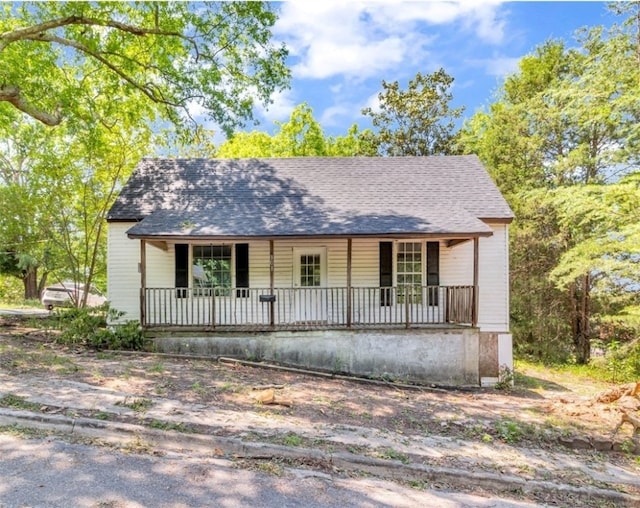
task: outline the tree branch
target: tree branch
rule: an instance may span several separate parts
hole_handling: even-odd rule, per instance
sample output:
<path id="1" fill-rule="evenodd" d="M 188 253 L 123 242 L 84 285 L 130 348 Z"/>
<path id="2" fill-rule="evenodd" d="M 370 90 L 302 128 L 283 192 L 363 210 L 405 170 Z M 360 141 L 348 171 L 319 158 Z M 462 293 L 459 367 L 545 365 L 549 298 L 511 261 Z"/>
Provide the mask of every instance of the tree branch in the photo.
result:
<path id="1" fill-rule="evenodd" d="M 56 43 L 73 48 L 97 60 L 135 88 L 141 92 L 154 102 L 168 105 L 174 107 L 178 107 L 181 105 L 165 98 L 159 90 L 154 91 L 150 86 L 137 82 L 130 76 L 124 72 L 99 53 L 92 50 L 86 46 L 75 41 L 52 35 L 40 33 L 33 36 L 29 36 L 24 39 L 39 42 L 49 42 Z"/>
<path id="2" fill-rule="evenodd" d="M 54 126 L 60 124 L 62 117 L 59 111 L 52 113 L 48 113 L 38 108 L 26 100 L 22 95 L 19 87 L 14 85 L 4 85 L 0 87 L 0 102 L 8 102 L 21 111 L 48 126 Z"/>
<path id="3" fill-rule="evenodd" d="M 196 46 L 195 40 L 179 32 L 162 30 L 158 28 L 146 28 L 128 24 L 109 19 L 105 21 L 97 19 L 74 15 L 69 17 L 56 19 L 28 27 L 21 28 L 0 34 L 0 52 L 10 44 L 17 41 L 24 40 L 33 40 L 33 38 L 43 34 L 48 31 L 57 28 L 70 25 L 81 25 L 109 27 L 138 36 L 154 35 L 178 37 Z"/>

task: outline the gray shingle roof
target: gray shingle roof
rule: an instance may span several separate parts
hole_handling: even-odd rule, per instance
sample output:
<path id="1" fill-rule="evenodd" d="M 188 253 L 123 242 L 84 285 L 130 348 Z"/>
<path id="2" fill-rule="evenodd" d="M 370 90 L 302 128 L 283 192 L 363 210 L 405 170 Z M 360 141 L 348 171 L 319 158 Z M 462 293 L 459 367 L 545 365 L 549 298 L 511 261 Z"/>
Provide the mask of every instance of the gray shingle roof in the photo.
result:
<path id="1" fill-rule="evenodd" d="M 185 159 L 142 159 L 108 214 L 108 221 L 141 221 L 127 232 L 134 237 L 169 237 L 182 236 L 205 237 L 237 236 L 246 237 L 322 235 L 431 234 L 489 234 L 491 230 L 481 219 L 512 220 L 513 213 L 476 156 L 436 156 L 432 157 L 352 158 Z"/>

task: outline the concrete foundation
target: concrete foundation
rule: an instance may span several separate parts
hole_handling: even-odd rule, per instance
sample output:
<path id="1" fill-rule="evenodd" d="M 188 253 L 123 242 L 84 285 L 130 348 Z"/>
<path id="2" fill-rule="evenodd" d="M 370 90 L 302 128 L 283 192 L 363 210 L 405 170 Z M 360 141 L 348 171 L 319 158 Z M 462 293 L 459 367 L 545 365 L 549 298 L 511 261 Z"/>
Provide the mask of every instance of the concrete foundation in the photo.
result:
<path id="1" fill-rule="evenodd" d="M 196 333 L 154 337 L 154 343 L 159 352 L 201 355 L 214 357 L 223 356 L 248 360 L 272 362 L 289 366 L 376 378 L 386 378 L 407 382 L 456 386 L 480 386 L 479 354 L 479 331 L 472 328 L 450 329 L 374 330 L 333 330 L 292 332 L 284 331 L 257 333 L 242 332 Z"/>

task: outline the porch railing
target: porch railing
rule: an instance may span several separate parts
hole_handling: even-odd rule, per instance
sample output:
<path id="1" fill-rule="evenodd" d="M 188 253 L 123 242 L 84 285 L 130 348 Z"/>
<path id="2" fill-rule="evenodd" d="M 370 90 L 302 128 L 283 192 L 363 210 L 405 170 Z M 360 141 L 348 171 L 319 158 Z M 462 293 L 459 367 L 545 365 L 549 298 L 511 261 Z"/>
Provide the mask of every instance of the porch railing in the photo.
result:
<path id="1" fill-rule="evenodd" d="M 396 326 L 412 327 L 423 325 L 454 324 L 474 325 L 474 286 L 425 286 L 421 287 L 387 287 L 277 288 L 273 290 L 266 288 L 223 288 L 213 289 L 191 288 L 146 288 L 142 293 L 143 327 L 203 327 L 207 328 L 288 329 L 354 328 Z"/>

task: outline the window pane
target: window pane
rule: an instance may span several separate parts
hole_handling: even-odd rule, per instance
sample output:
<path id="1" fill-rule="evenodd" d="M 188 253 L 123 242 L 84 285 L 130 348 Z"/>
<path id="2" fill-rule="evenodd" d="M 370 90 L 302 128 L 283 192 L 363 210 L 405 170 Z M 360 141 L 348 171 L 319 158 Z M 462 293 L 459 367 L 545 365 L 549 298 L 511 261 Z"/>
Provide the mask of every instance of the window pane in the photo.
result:
<path id="1" fill-rule="evenodd" d="M 398 247 L 396 265 L 398 292 L 398 303 L 404 303 L 408 297 L 410 303 L 421 303 L 422 300 L 421 289 L 423 277 L 422 270 L 422 244 L 418 242 L 399 242 Z"/>
<path id="2" fill-rule="evenodd" d="M 300 255 L 300 284 L 304 287 L 319 287 L 321 284 L 321 278 L 320 255 Z"/>
<path id="3" fill-rule="evenodd" d="M 228 295 L 232 282 L 231 273 L 231 252 L 232 250 L 230 245 L 211 245 L 207 246 L 193 246 L 193 286 L 195 295 L 211 295 L 214 290 L 216 295 Z"/>

